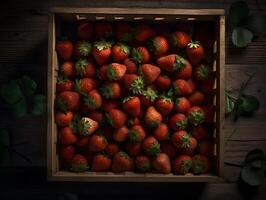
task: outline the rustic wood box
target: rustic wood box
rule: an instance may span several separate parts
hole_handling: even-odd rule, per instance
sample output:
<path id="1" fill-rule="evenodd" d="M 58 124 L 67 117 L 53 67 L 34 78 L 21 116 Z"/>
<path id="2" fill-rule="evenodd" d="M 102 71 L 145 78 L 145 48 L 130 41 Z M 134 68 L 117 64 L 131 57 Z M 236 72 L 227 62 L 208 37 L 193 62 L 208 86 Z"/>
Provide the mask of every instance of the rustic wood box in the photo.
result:
<path id="1" fill-rule="evenodd" d="M 51 8 L 49 16 L 48 49 L 48 118 L 47 141 L 47 170 L 48 180 L 53 181 L 77 181 L 100 182 L 210 182 L 221 181 L 223 176 L 224 138 L 223 128 L 224 118 L 224 87 L 225 83 L 224 74 L 225 52 L 225 23 L 224 10 L 218 9 L 187 9 L 131 8 Z M 54 120 L 54 107 L 56 79 L 59 66 L 55 49 L 56 35 L 60 34 L 60 27 L 63 22 L 74 22 L 83 19 L 94 20 L 106 20 L 110 21 L 123 20 L 129 21 L 140 20 L 156 23 L 175 23 L 180 21 L 199 20 L 209 20 L 215 22 L 217 31 L 214 52 L 216 55 L 213 68 L 216 75 L 216 82 L 214 91 L 215 95 L 214 103 L 216 111 L 215 116 L 215 150 L 216 170 L 215 174 L 192 175 L 179 175 L 169 174 L 169 175 L 150 173 L 142 174 L 130 172 L 120 173 L 116 174 L 111 172 L 101 173 L 92 172 L 78 173 L 73 173 L 65 171 L 60 171 L 57 150 L 57 129 Z"/>

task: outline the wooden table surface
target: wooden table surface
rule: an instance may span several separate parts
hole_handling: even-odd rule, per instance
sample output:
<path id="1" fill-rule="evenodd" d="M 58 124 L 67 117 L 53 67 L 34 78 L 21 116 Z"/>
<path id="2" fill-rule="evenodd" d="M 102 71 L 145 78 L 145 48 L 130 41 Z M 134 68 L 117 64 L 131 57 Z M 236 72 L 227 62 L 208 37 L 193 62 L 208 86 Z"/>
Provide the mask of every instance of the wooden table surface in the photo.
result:
<path id="1" fill-rule="evenodd" d="M 247 188 L 238 183 L 239 168 L 229 166 L 225 166 L 225 175 L 226 181 L 222 183 L 211 184 L 173 183 L 169 184 L 127 183 L 47 183 L 45 171 L 46 159 L 46 118 L 28 116 L 15 121 L 5 109 L 1 107 L 0 128 L 8 128 L 12 132 L 15 143 L 26 141 L 29 143 L 15 147 L 32 159 L 32 164 L 27 163 L 17 156 L 12 157 L 9 161 L 10 167 L 0 171 L 1 196 L 5 199 L 55 199 L 65 192 L 73 192 L 79 194 L 81 199 L 90 198 L 96 199 L 113 198 L 121 199 L 160 198 L 166 198 L 172 195 L 177 199 L 235 199 L 266 199 L 266 185 L 256 189 Z M 47 12 L 49 7 L 56 6 L 99 7 L 154 7 L 187 8 L 221 8 L 228 9 L 233 0 L 196 0 L 192 1 L 186 0 L 156 0 L 152 1 L 148 0 L 103 0 L 91 1 L 87 0 L 65 1 L 56 0 L 42 1 L 35 1 L 9 0 L 1 4 L 0 11 L 0 83 L 6 81 L 12 77 L 27 74 L 31 75 L 40 85 L 40 92 L 46 93 L 47 67 L 47 33 L 48 23 Z M 227 138 L 235 127 L 237 131 L 228 142 L 225 149 L 225 161 L 241 162 L 247 152 L 255 148 L 262 148 L 266 153 L 266 92 L 265 88 L 266 66 L 266 39 L 265 35 L 245 49 L 240 50 L 233 48 L 227 41 L 226 48 L 226 88 L 239 88 L 241 82 L 247 78 L 245 74 L 247 72 L 256 74 L 246 92 L 256 95 L 260 99 L 261 105 L 260 109 L 253 118 L 241 118 L 237 123 L 227 120 L 225 126 L 225 134 Z M 266 14 L 266 1 L 260 0 L 248 0 L 252 13 Z M 227 40 L 230 34 L 226 34 Z"/>

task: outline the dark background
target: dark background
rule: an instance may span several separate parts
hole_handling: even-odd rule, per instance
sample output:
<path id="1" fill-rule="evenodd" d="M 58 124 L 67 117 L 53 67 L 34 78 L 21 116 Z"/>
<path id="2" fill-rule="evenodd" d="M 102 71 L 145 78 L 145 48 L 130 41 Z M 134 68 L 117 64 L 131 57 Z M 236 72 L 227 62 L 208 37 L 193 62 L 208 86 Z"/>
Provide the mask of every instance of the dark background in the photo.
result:
<path id="1" fill-rule="evenodd" d="M 50 183 L 46 182 L 46 118 L 27 116 L 18 120 L 14 120 L 7 111 L 1 107 L 0 128 L 8 128 L 12 134 L 14 143 L 27 143 L 16 146 L 16 150 L 22 152 L 32 160 L 32 165 L 15 155 L 7 160 L 8 166 L 0 170 L 0 199 L 60 199 L 63 193 L 70 192 L 78 194 L 81 199 L 107 199 L 111 198 L 122 199 L 145 199 L 149 198 L 160 199 L 164 198 L 185 199 L 213 199 L 220 200 L 255 199 L 266 199 L 266 185 L 254 190 L 238 184 L 239 168 L 225 165 L 225 173 L 226 181 L 222 183 L 209 184 L 175 183 Z M 47 14 L 49 7 L 56 6 L 97 7 L 159 7 L 182 8 L 223 8 L 227 10 L 233 0 L 200 0 L 178 0 L 167 1 L 159 0 L 127 0 L 101 0 L 93 1 L 85 0 L 67 1 L 56 0 L 44 1 L 30 0 L 26 1 L 18 0 L 9 0 L 1 3 L 0 10 L 0 83 L 22 74 L 29 74 L 38 82 L 40 92 L 46 94 L 47 66 L 47 42 L 48 20 Z M 225 136 L 229 136 L 234 128 L 238 128 L 236 133 L 228 142 L 225 149 L 225 160 L 235 162 L 243 160 L 246 153 L 255 148 L 262 148 L 266 153 L 266 100 L 265 82 L 266 72 L 266 39 L 265 34 L 243 50 L 233 48 L 228 41 L 229 34 L 226 34 L 226 88 L 239 88 L 241 82 L 247 78 L 245 72 L 257 73 L 247 89 L 248 93 L 255 95 L 260 99 L 261 105 L 260 109 L 253 118 L 241 118 L 236 124 L 227 119 L 225 127 Z M 266 14 L 266 1 L 260 0 L 248 0 L 252 13 Z"/>

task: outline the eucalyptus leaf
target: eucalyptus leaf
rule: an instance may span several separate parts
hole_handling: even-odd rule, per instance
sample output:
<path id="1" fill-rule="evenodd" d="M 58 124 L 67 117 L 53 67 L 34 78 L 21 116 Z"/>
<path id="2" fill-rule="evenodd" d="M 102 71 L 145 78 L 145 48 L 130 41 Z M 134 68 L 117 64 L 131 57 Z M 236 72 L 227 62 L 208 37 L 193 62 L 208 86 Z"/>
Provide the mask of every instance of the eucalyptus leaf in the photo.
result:
<path id="1" fill-rule="evenodd" d="M 24 97 L 24 96 L 18 84 L 15 80 L 13 80 L 6 83 L 2 84 L 0 88 L 0 95 L 6 103 L 11 105 L 14 104 Z"/>
<path id="2" fill-rule="evenodd" d="M 261 168 L 256 168 L 248 166 L 244 167 L 243 167 L 241 171 L 241 179 L 246 183 L 249 185 L 254 186 L 259 186 L 263 184 L 264 180 L 264 170 Z"/>
<path id="3" fill-rule="evenodd" d="M 228 115 L 234 110 L 235 102 L 233 98 L 232 98 L 228 95 L 226 95 L 226 101 L 225 114 Z"/>
<path id="4" fill-rule="evenodd" d="M 20 99 L 17 103 L 12 106 L 12 109 L 14 117 L 19 118 L 20 118 L 27 114 L 27 103 L 25 98 L 21 98 L 23 99 Z"/>
<path id="5" fill-rule="evenodd" d="M 45 113 L 46 111 L 46 96 L 45 96 L 41 94 L 37 94 L 32 97 L 32 104 L 31 113 L 35 115 L 41 115 Z"/>
<path id="6" fill-rule="evenodd" d="M 249 14 L 249 9 L 247 3 L 244 1 L 238 1 L 233 3 L 232 3 L 230 7 L 229 14 L 229 24 L 231 28 L 235 28 L 236 26 L 240 26 L 243 22 L 248 16 Z"/>
<path id="7" fill-rule="evenodd" d="M 27 96 L 33 95 L 37 88 L 37 83 L 28 76 L 22 76 L 21 78 L 17 80 L 24 94 Z"/>
<path id="8" fill-rule="evenodd" d="M 239 27 L 238 27 L 234 29 L 232 33 L 232 40 L 233 44 L 237 47 L 245 47 L 252 41 L 253 37 L 253 33 L 249 30 L 245 28 Z"/>
<path id="9" fill-rule="evenodd" d="M 242 103 L 240 105 L 244 112 L 246 112 L 250 113 L 254 112 L 258 110 L 260 106 L 260 102 L 259 101 L 255 96 L 249 95 L 244 95 L 241 97 L 241 101 Z"/>
<path id="10" fill-rule="evenodd" d="M 251 31 L 252 32 L 254 36 L 258 37 L 259 36 L 263 33 L 264 29 L 264 23 L 265 25 L 264 21 L 265 23 L 263 16 L 259 15 L 250 15 L 245 22 L 243 26 L 244 27 Z"/>

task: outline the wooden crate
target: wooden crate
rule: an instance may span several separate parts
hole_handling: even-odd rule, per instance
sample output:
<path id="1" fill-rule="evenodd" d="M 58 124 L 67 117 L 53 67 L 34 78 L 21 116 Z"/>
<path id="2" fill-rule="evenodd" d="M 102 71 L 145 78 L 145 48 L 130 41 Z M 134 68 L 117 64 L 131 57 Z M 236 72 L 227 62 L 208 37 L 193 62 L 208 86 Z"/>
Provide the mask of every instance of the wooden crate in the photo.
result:
<path id="1" fill-rule="evenodd" d="M 53 181 L 77 181 L 100 182 L 215 182 L 223 180 L 224 135 L 223 130 L 224 118 L 224 89 L 225 81 L 224 74 L 225 52 L 225 23 L 224 10 L 218 9 L 171 9 L 161 8 L 163 9 L 153 8 L 66 8 L 58 7 L 50 9 L 49 20 L 48 47 L 48 118 L 47 141 L 47 172 L 48 180 Z M 211 174 L 195 175 L 191 174 L 187 175 L 178 175 L 170 174 L 168 175 L 153 173 L 140 174 L 131 172 L 117 173 L 108 172 L 104 173 L 89 172 L 79 173 L 73 173 L 65 171 L 60 171 L 57 150 L 57 129 L 54 120 L 54 107 L 56 78 L 59 64 L 58 63 L 55 49 L 56 35 L 60 34 L 60 30 L 61 22 L 74 22 L 82 19 L 86 19 L 94 21 L 100 20 L 115 21 L 121 20 L 132 21 L 146 21 L 156 23 L 173 23 L 181 21 L 200 20 L 210 20 L 215 22 L 217 30 L 216 39 L 214 50 L 216 57 L 213 66 L 216 76 L 216 82 L 214 90 L 215 94 L 214 104 L 216 109 L 215 122 L 215 144 L 216 170 L 215 174 Z"/>

